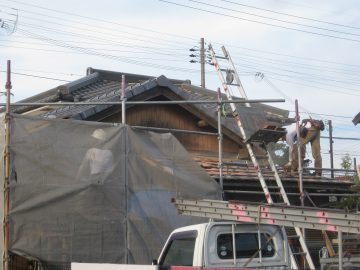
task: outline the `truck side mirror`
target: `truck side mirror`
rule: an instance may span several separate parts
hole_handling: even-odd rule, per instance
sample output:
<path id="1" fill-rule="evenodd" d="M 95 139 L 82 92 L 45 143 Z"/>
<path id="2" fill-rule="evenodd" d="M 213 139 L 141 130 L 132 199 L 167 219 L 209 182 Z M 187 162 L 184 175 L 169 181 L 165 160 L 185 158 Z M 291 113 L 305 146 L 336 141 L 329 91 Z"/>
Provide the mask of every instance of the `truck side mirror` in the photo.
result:
<path id="1" fill-rule="evenodd" d="M 152 265 L 158 265 L 158 263 L 157 259 L 153 259 L 152 261 Z"/>

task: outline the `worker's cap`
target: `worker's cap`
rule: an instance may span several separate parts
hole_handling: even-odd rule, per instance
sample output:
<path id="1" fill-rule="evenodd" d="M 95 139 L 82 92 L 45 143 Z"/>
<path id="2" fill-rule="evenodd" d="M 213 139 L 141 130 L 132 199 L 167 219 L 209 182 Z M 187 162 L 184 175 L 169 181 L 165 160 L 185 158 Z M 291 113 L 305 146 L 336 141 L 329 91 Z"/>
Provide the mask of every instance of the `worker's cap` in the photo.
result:
<path id="1" fill-rule="evenodd" d="M 92 136 L 93 137 L 99 140 L 104 141 L 106 140 L 106 134 L 104 130 L 102 129 L 97 129 L 93 131 Z"/>

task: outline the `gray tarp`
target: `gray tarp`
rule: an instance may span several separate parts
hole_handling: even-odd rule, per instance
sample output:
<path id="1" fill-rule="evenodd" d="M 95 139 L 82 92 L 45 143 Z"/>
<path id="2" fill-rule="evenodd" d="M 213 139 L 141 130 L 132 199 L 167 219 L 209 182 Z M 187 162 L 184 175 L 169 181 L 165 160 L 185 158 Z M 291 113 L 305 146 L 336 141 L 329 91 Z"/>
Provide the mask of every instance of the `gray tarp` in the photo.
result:
<path id="1" fill-rule="evenodd" d="M 0 160 L 1 158 L 0 167 L 0 184 L 1 188 L 0 197 L 0 219 L 2 223 L 4 219 L 4 191 L 3 187 L 4 187 L 5 174 L 4 161 L 5 141 L 5 128 L 4 130 L 5 124 L 5 119 L 4 115 L 1 115 L 0 118 Z M 0 270 L 4 269 L 3 268 L 3 264 L 4 244 L 4 233 L 0 233 Z M 3 226 L 1 226 L 2 230 L 3 232 Z"/>
<path id="2" fill-rule="evenodd" d="M 175 228 L 200 221 L 190 217 L 178 216 L 175 208 L 170 202 L 171 197 L 220 199 L 219 186 L 192 159 L 180 143 L 170 134 L 160 134 L 132 129 L 128 126 L 80 121 L 53 119 L 48 120 L 12 115 L 11 120 L 11 143 L 10 147 L 12 162 L 10 197 L 10 248 L 12 252 L 28 255 L 50 262 L 69 262 L 148 263 L 157 256 L 169 232 Z"/>

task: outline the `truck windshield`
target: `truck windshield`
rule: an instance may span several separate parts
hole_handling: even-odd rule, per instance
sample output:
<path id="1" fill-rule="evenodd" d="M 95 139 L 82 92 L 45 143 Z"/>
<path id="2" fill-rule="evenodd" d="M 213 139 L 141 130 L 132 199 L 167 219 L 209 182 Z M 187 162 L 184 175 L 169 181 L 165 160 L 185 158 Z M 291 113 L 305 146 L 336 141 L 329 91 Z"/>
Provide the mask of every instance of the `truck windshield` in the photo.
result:
<path id="1" fill-rule="evenodd" d="M 236 258 L 248 258 L 252 256 L 259 257 L 258 237 L 258 233 L 236 233 L 235 238 Z M 233 259 L 233 249 L 232 234 L 230 233 L 228 234 L 222 234 L 218 235 L 217 240 L 217 254 L 220 259 Z M 269 235 L 262 233 L 261 236 L 261 247 L 262 257 L 271 257 L 275 255 L 275 251 L 274 244 Z"/>
<path id="2" fill-rule="evenodd" d="M 193 258 L 196 236 L 196 232 L 191 233 L 187 232 L 186 234 L 182 233 L 173 236 L 166 249 L 164 256 L 160 261 L 161 269 L 170 269 L 170 266 L 192 266 L 193 262 Z"/>

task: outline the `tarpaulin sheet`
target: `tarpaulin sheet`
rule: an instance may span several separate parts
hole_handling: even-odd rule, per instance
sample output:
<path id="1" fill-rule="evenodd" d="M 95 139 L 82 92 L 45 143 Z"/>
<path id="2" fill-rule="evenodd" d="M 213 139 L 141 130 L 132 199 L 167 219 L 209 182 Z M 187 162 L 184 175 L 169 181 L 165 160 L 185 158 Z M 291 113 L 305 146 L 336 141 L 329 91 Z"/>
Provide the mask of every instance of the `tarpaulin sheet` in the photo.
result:
<path id="1" fill-rule="evenodd" d="M 192 159 L 180 143 L 170 134 L 159 134 L 147 131 L 139 131 L 124 125 L 55 119 L 42 119 L 16 115 L 11 116 L 11 144 L 12 170 L 10 186 L 10 248 L 12 252 L 33 257 L 48 262 L 95 262 L 118 263 L 149 263 L 157 257 L 169 233 L 177 227 L 199 222 L 197 218 L 179 216 L 176 209 L 170 202 L 171 197 L 220 199 L 220 190 L 218 184 L 202 169 Z"/>
<path id="2" fill-rule="evenodd" d="M 4 157 L 5 149 L 5 116 L 1 114 L 0 119 L 0 156 L 1 160 L 0 165 L 0 185 L 1 189 L 0 196 L 0 214 L 1 226 L 4 220 L 4 188 L 3 190 L 5 179 Z M 2 233 L 0 233 L 0 270 L 4 269 L 3 268 L 4 241 L 3 225 L 1 227 Z"/>

